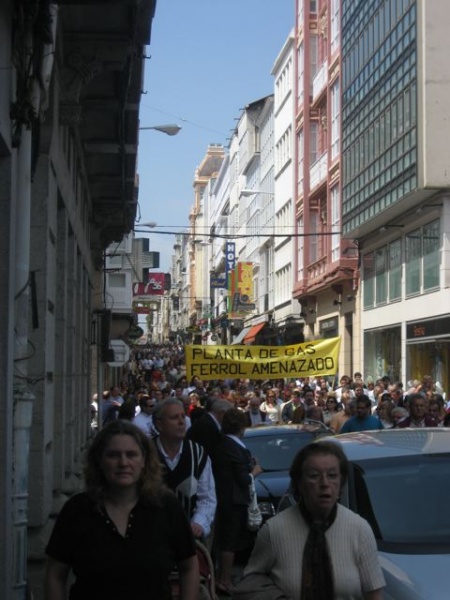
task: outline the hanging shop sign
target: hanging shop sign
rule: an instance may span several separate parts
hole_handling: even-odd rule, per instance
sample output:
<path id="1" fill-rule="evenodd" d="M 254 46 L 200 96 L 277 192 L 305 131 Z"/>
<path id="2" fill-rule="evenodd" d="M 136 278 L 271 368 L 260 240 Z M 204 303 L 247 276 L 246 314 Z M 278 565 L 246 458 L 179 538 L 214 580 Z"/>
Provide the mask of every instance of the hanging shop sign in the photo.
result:
<path id="1" fill-rule="evenodd" d="M 237 262 L 234 270 L 230 275 L 230 283 L 229 312 L 231 317 L 238 317 L 243 314 L 251 312 L 256 309 L 256 305 L 253 299 L 254 290 L 253 289 L 253 263 L 249 262 Z"/>
<path id="2" fill-rule="evenodd" d="M 230 276 L 233 271 L 235 267 L 236 260 L 235 249 L 235 243 L 227 241 L 225 248 L 225 271 L 226 287 L 230 287 Z"/>
<path id="3" fill-rule="evenodd" d="M 340 344 L 340 337 L 316 340 L 300 344 L 284 346 L 248 346 L 244 345 L 218 346 L 187 345 L 185 349 L 186 357 L 186 376 L 190 379 L 195 376 L 205 380 L 231 378 L 270 379 L 308 377 L 335 375 L 338 371 L 338 360 Z"/>
<path id="4" fill-rule="evenodd" d="M 142 296 L 159 295 L 163 295 L 165 290 L 165 273 L 150 273 L 147 282 L 134 283 L 132 287 L 133 296 Z"/>
<path id="5" fill-rule="evenodd" d="M 210 279 L 210 285 L 211 289 L 221 289 L 226 288 L 226 278 L 224 277 L 211 276 Z"/>

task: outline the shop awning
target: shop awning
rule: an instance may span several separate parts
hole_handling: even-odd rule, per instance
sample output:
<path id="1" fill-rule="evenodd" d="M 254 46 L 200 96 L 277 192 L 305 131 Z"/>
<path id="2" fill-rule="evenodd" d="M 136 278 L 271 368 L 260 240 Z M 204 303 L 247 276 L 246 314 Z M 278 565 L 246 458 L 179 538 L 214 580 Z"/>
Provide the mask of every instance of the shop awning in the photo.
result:
<path id="1" fill-rule="evenodd" d="M 244 327 L 238 335 L 231 343 L 231 345 L 243 344 L 243 340 L 246 335 L 252 328 L 252 327 L 248 326 L 250 327 Z"/>
<path id="2" fill-rule="evenodd" d="M 252 326 L 248 332 L 245 336 L 243 340 L 244 344 L 248 344 L 252 343 L 255 339 L 257 335 L 262 329 L 262 328 L 266 326 L 266 322 L 265 322 Z"/>

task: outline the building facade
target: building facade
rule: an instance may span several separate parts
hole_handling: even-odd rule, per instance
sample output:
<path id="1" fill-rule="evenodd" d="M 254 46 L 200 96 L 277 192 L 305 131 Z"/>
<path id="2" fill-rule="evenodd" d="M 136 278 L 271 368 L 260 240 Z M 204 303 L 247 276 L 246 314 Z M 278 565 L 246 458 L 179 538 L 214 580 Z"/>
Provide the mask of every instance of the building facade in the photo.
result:
<path id="1" fill-rule="evenodd" d="M 345 237 L 358 240 L 363 274 L 362 327 L 364 376 L 376 378 L 385 374 L 404 381 L 430 375 L 447 391 L 449 384 L 450 334 L 448 314 L 449 299 L 449 245 L 450 213 L 449 194 L 450 174 L 448 163 L 450 69 L 447 58 L 450 42 L 446 25 L 450 14 L 449 6 L 437 0 L 392 0 L 360 2 L 342 0 L 342 121 L 343 203 L 342 225 Z"/>
<path id="2" fill-rule="evenodd" d="M 300 303 L 293 296 L 292 292 L 294 284 L 296 239 L 295 232 L 295 213 L 294 148 L 295 131 L 294 122 L 294 74 L 295 42 L 293 29 L 278 56 L 272 70 L 274 81 L 274 243 L 274 281 L 273 316 L 280 342 L 287 344 L 303 342 L 305 321 L 301 313 Z"/>
<path id="3" fill-rule="evenodd" d="M 81 3 L 7 0 L 0 4 L 0 178 L 2 281 L 0 300 L 2 339 L 0 354 L 3 382 L 3 399 L 0 409 L 0 597 L 5 600 L 24 600 L 34 588 L 28 561 L 43 564 L 45 547 L 55 516 L 67 495 L 79 490 L 82 452 L 91 433 L 89 408 L 97 373 L 103 369 L 110 338 L 110 321 L 104 301 L 103 272 L 105 250 L 132 230 L 136 212 L 136 158 L 144 47 L 149 41 L 155 2 L 121 1 L 110 3 L 106 20 L 104 3 L 85 1 Z"/>
<path id="4" fill-rule="evenodd" d="M 356 247 L 352 240 L 345 240 L 342 236 L 341 191 L 341 45 L 340 31 L 341 13 L 340 0 L 319 0 L 314 2 L 296 0 L 295 51 L 295 169 L 295 184 L 296 251 L 294 297 L 301 305 L 301 313 L 306 322 L 305 337 L 309 339 L 341 336 L 341 343 L 339 360 L 340 374 L 351 374 L 360 367 L 359 327 L 358 319 L 359 277 Z"/>

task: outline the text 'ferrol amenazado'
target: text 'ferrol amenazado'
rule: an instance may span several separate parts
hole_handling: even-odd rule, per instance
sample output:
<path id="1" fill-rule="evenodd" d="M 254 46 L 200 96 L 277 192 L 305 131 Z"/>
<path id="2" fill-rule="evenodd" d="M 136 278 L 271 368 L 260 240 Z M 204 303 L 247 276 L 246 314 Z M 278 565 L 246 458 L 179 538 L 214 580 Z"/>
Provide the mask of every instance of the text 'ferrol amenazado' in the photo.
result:
<path id="1" fill-rule="evenodd" d="M 186 373 L 188 380 L 195 376 L 204 380 L 223 379 L 228 378 L 271 379 L 324 376 L 337 374 L 338 368 L 338 361 L 340 342 L 340 337 L 316 340 L 294 345 L 284 346 L 255 346 L 237 345 L 233 346 L 213 345 L 189 345 L 185 346 L 186 362 Z"/>

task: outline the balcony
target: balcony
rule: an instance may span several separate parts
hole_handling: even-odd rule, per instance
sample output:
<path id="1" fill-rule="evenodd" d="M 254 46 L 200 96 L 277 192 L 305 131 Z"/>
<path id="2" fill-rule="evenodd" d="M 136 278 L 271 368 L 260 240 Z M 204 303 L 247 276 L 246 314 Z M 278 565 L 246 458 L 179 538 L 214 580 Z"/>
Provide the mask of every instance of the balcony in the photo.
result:
<path id="1" fill-rule="evenodd" d="M 328 171 L 328 153 L 326 152 L 310 167 L 310 190 L 313 190 L 325 180 L 326 180 Z"/>
<path id="2" fill-rule="evenodd" d="M 307 267 L 307 276 L 308 286 L 314 285 L 317 281 L 323 277 L 327 270 L 328 264 L 327 258 L 323 257 L 317 261 Z"/>
<path id="3" fill-rule="evenodd" d="M 312 102 L 314 103 L 319 97 L 326 87 L 327 83 L 327 79 L 328 67 L 326 60 L 320 67 L 313 79 L 312 86 Z"/>

